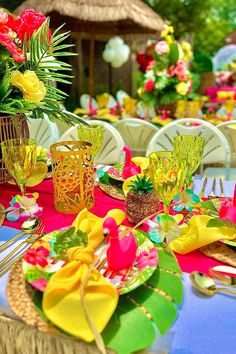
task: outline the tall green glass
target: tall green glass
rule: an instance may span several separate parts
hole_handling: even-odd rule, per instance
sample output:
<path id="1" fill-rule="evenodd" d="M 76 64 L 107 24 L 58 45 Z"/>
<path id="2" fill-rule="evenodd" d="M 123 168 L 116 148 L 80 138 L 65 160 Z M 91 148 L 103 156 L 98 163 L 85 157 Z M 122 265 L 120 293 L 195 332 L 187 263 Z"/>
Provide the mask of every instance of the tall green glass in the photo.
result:
<path id="1" fill-rule="evenodd" d="M 92 144 L 92 153 L 95 158 L 102 146 L 104 137 L 104 133 L 105 129 L 102 125 L 89 125 L 91 126 L 83 125 L 79 125 L 77 129 L 78 129 L 78 140 L 88 142 Z"/>
<path id="2" fill-rule="evenodd" d="M 185 163 L 186 171 L 185 188 L 189 187 L 192 183 L 192 176 L 199 166 L 201 162 L 203 155 L 205 140 L 203 137 L 197 136 L 183 135 L 175 136 L 173 142 L 173 151 L 176 159 L 181 160 Z"/>
<path id="3" fill-rule="evenodd" d="M 174 158 L 173 152 L 169 151 L 157 151 L 159 152 L 154 152 L 149 155 L 149 171 L 152 183 L 159 199 L 163 202 L 164 206 L 164 210 L 165 214 L 168 214 L 170 204 L 173 199 L 179 192 L 182 188 L 185 180 L 186 172 L 185 166 L 182 160 L 178 160 Z"/>
<path id="4" fill-rule="evenodd" d="M 1 144 L 2 153 L 5 165 L 8 171 L 14 179 L 17 184 L 19 185 L 22 195 L 26 194 L 25 193 L 25 189 L 26 183 L 29 177 L 36 162 L 36 141 L 32 139 L 14 139 L 10 140 L 4 141 Z"/>

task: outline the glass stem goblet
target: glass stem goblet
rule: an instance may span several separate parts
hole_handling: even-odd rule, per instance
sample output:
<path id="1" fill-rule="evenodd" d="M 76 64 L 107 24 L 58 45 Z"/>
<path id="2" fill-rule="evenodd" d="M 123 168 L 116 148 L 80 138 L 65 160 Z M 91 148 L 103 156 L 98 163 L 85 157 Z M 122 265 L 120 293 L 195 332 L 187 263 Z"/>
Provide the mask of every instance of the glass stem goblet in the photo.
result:
<path id="1" fill-rule="evenodd" d="M 192 183 L 192 176 L 199 166 L 201 162 L 203 155 L 205 140 L 203 137 L 190 135 L 180 135 L 174 137 L 173 144 L 173 151 L 175 159 L 182 162 L 185 166 L 186 172 L 186 176 L 184 185 L 184 189 L 190 187 Z"/>
<path id="2" fill-rule="evenodd" d="M 164 213 L 168 215 L 170 204 L 173 199 L 179 192 L 183 186 L 185 177 L 185 169 L 184 165 L 175 160 L 172 151 L 157 151 L 159 152 L 154 152 L 149 155 L 149 163 L 150 175 L 152 182 L 154 188 L 159 198 L 162 202 L 164 206 Z"/>
<path id="3" fill-rule="evenodd" d="M 104 130 L 105 132 L 104 126 L 100 125 L 93 125 L 91 124 L 90 126 L 84 125 L 80 125 L 77 127 L 78 133 L 78 140 L 88 142 L 92 144 L 92 153 L 94 157 L 94 159 L 97 155 L 102 146 L 104 137 Z"/>
<path id="4" fill-rule="evenodd" d="M 25 195 L 26 185 L 27 181 L 31 174 L 36 162 L 36 141 L 32 139 L 14 139 L 10 140 L 6 140 L 1 143 L 2 154 L 5 165 L 9 173 L 13 178 L 19 187 L 23 196 Z"/>

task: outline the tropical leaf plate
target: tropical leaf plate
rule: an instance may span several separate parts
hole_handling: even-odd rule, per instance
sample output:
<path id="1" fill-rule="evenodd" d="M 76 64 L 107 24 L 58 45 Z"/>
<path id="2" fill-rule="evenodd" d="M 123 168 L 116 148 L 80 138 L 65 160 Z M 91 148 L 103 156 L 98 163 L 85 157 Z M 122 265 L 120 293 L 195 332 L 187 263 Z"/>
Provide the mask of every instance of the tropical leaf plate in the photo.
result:
<path id="1" fill-rule="evenodd" d="M 26 253 L 23 260 L 23 271 L 26 281 L 39 291 L 44 291 L 50 278 L 54 273 L 62 268 L 67 262 L 66 250 L 71 247 L 80 246 L 86 246 L 87 242 L 87 236 L 79 230 L 75 232 L 75 228 L 69 228 L 52 232 L 44 236 L 33 245 Z M 136 260 L 131 268 L 122 270 L 118 272 L 109 269 L 105 255 L 101 256 L 96 266 L 100 273 L 116 287 L 120 295 L 127 293 L 137 288 L 150 278 L 154 272 L 157 266 L 157 258 L 156 251 L 152 243 L 147 236 L 138 230 L 134 230 L 134 234 L 138 245 L 138 249 L 136 255 Z M 106 244 L 104 242 L 96 252 L 97 257 L 101 254 Z M 123 226 L 121 228 L 123 232 L 126 228 Z"/>

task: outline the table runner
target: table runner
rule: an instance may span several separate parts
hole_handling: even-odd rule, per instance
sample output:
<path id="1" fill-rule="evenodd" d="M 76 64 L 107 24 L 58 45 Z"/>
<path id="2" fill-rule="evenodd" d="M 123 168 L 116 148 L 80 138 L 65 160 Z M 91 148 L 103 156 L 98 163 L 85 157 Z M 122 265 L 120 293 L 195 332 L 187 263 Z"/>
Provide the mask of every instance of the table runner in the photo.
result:
<path id="1" fill-rule="evenodd" d="M 45 180 L 45 181 L 33 188 L 27 188 L 27 192 L 33 193 L 37 191 L 39 195 L 38 203 L 43 207 L 43 212 L 42 219 L 45 226 L 45 231 L 48 232 L 71 225 L 76 216 L 75 214 L 65 214 L 55 211 L 53 204 L 53 191 L 52 180 Z M 208 273 L 208 269 L 217 265 L 220 265 L 221 263 L 203 255 L 200 251 L 196 250 L 185 255 L 176 254 L 180 266 L 183 272 L 202 271 L 200 272 Z M 124 202 L 112 198 L 103 193 L 98 187 L 95 187 L 95 203 L 93 207 L 90 211 L 96 215 L 102 217 L 104 217 L 109 210 L 116 208 L 124 210 Z M 4 184 L 0 186 L 0 203 L 8 208 L 11 198 L 19 192 L 18 187 L 14 185 Z M 3 225 L 15 228 L 20 228 L 21 223 L 17 222 L 12 222 L 5 220 Z M 123 223 L 128 226 L 133 226 L 127 219 Z"/>

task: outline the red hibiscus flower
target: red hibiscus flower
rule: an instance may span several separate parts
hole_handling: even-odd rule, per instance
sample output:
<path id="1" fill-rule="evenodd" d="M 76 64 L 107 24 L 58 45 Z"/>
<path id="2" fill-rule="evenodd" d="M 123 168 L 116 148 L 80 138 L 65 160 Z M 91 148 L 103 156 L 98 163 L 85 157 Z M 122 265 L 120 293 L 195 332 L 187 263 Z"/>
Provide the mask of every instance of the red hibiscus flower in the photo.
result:
<path id="1" fill-rule="evenodd" d="M 22 12 L 15 20 L 13 24 L 13 30 L 15 29 L 16 32 L 19 39 L 23 42 L 24 38 L 29 39 L 30 39 L 34 31 L 35 31 L 46 21 L 46 17 L 43 14 L 35 12 L 35 10 L 31 9 L 27 9 Z"/>
<path id="2" fill-rule="evenodd" d="M 147 91 L 151 92 L 155 88 L 155 84 L 153 80 L 148 80 L 145 84 L 144 86 L 146 90 Z"/>
<path id="3" fill-rule="evenodd" d="M 28 263 L 34 265 L 38 265 L 44 268 L 45 267 L 48 265 L 48 262 L 46 258 L 49 256 L 50 252 L 50 251 L 42 246 L 39 246 L 41 247 L 29 249 L 26 253 L 24 257 L 24 260 Z"/>

